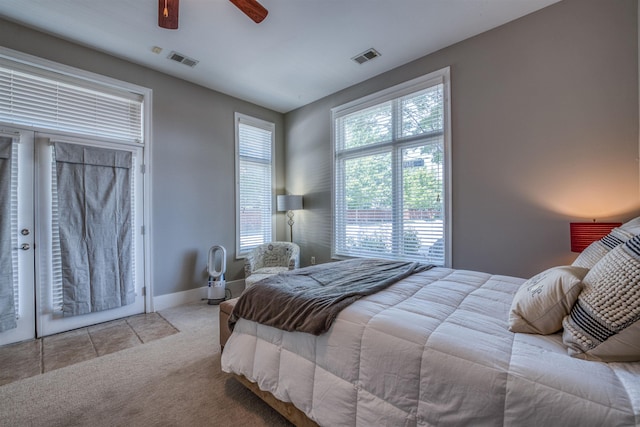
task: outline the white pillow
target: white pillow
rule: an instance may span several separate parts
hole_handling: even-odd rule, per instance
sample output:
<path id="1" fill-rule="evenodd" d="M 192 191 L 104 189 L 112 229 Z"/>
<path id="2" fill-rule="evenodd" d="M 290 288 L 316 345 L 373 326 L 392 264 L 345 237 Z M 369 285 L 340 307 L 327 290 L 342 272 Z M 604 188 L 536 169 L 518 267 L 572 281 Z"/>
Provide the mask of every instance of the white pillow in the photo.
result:
<path id="1" fill-rule="evenodd" d="M 514 332 L 541 334 L 551 334 L 559 331 L 562 327 L 563 318 L 568 315 L 582 288 L 582 280 L 587 273 L 589 269 L 573 266 L 562 266 L 551 268 L 533 277 L 522 284 L 514 297 L 509 315 L 509 329 Z"/>

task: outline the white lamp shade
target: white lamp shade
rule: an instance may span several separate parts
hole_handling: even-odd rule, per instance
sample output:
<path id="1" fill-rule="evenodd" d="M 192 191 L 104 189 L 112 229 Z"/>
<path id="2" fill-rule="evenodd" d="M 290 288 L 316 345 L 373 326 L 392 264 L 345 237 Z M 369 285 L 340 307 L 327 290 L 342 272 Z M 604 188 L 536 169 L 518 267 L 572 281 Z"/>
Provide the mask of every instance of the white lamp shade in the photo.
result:
<path id="1" fill-rule="evenodd" d="M 299 195 L 277 195 L 277 210 L 280 211 L 299 210 L 303 209 L 303 196 Z"/>

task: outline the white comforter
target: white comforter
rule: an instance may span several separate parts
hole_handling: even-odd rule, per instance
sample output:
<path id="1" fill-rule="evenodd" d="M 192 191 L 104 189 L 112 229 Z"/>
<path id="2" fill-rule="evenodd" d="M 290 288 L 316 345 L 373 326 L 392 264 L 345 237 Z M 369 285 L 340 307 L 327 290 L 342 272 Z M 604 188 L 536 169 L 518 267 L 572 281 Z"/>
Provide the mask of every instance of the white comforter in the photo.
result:
<path id="1" fill-rule="evenodd" d="M 508 313 L 513 296 L 523 279 L 467 271 L 436 268 L 407 278 L 376 294 L 359 300 L 341 312 L 330 330 L 319 336 L 296 332 L 292 333 L 240 319 L 222 353 L 222 370 L 244 376 L 283 401 L 291 402 L 322 426 L 629 426 L 640 425 L 640 363 L 600 363 L 570 358 L 558 334 L 549 336 L 514 334 L 507 329 Z"/>

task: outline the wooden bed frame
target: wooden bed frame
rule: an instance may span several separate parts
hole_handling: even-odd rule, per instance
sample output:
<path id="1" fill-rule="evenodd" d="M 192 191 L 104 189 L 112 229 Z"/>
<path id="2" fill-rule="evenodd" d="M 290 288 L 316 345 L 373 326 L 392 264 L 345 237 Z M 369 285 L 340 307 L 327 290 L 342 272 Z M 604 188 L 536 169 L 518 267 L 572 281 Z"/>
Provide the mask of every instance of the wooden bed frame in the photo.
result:
<path id="1" fill-rule="evenodd" d="M 259 389 L 256 383 L 250 381 L 243 376 L 235 374 L 227 374 L 232 377 L 233 377 L 265 402 L 293 424 L 298 427 L 318 427 L 318 424 L 307 417 L 306 414 L 289 402 L 283 402 L 279 400 L 270 393 Z"/>

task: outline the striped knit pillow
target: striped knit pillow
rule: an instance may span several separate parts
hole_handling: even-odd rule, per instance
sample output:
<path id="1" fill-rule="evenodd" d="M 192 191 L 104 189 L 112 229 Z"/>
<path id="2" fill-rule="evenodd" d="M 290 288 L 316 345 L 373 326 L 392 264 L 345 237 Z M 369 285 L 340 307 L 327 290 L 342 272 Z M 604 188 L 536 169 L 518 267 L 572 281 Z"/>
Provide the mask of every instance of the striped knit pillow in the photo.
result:
<path id="1" fill-rule="evenodd" d="M 582 281 L 584 287 L 570 313 L 563 321 L 563 341 L 568 347 L 568 351 L 571 356 L 584 359 L 608 362 L 621 361 L 640 361 L 640 236 L 636 236 L 623 244 L 614 248 L 593 267 Z"/>
<path id="2" fill-rule="evenodd" d="M 612 249 L 632 238 L 635 234 L 619 227 L 620 228 L 615 228 L 606 236 L 599 240 L 592 243 L 580 254 L 572 264 L 572 266 L 587 268 L 591 268 Z"/>

